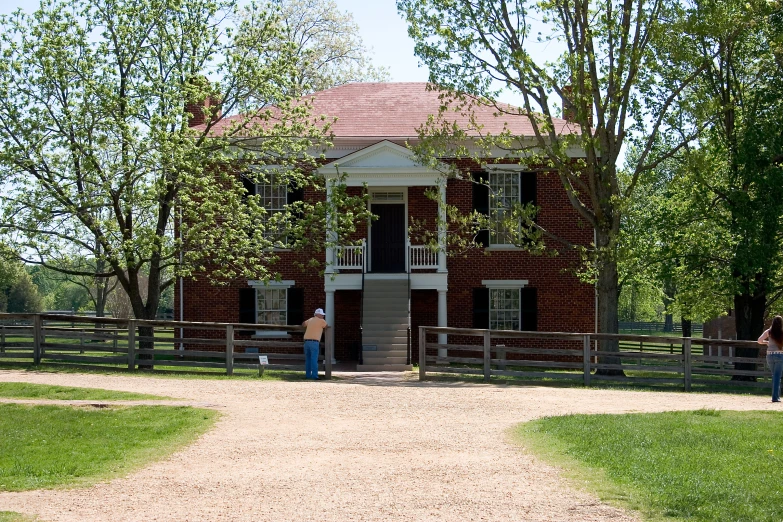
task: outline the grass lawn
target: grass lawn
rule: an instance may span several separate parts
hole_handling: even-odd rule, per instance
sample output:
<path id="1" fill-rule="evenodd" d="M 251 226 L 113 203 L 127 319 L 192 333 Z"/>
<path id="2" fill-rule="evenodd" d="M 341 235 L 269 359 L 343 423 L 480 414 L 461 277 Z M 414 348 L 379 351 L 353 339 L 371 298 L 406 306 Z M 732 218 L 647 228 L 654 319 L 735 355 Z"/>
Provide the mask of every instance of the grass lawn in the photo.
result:
<path id="1" fill-rule="evenodd" d="M 513 434 L 518 441 L 552 463 L 566 469 L 569 477 L 604 499 L 639 511 L 651 519 L 706 521 L 783 521 L 783 412 L 744 412 L 700 410 L 691 412 L 670 412 L 651 414 L 602 415 L 574 415 L 546 418 L 520 425 Z"/>
<path id="2" fill-rule="evenodd" d="M 0 522 L 26 522 L 34 520 L 26 517 L 21 514 L 14 512 L 0 511 Z"/>
<path id="3" fill-rule="evenodd" d="M 304 371 L 266 369 L 264 375 L 259 377 L 257 369 L 239 369 L 235 368 L 233 376 L 227 376 L 224 369 L 216 368 L 197 368 L 164 366 L 165 362 L 161 364 L 155 364 L 153 371 L 137 369 L 131 372 L 125 367 L 100 366 L 96 365 L 87 367 L 83 366 L 45 362 L 39 365 L 35 365 L 29 362 L 11 362 L 0 359 L 0 372 L 4 369 L 40 373 L 101 374 L 99 375 L 118 374 L 130 376 L 187 379 L 192 378 L 196 379 L 261 380 L 286 381 L 306 381 Z M 323 379 L 323 369 L 319 375 Z M 333 375 L 332 380 L 340 379 Z"/>
<path id="4" fill-rule="evenodd" d="M 165 457 L 184 445 L 193 441 L 213 424 L 218 414 L 211 410 L 180 407 L 144 406 L 138 407 L 86 408 L 0 404 L 0 491 L 16 491 L 63 486 L 81 486 L 122 475 L 151 461 Z"/>
<path id="5" fill-rule="evenodd" d="M 163 400 L 171 398 L 159 396 L 99 389 L 70 387 L 25 383 L 7 382 L 0 382 L 0 397 L 5 398 L 70 400 Z"/>

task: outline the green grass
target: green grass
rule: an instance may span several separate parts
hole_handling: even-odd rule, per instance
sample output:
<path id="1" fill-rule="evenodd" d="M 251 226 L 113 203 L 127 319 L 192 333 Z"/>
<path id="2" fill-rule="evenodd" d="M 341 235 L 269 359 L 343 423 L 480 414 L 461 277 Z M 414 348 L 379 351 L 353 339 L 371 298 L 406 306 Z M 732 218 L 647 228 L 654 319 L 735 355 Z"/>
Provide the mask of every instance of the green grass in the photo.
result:
<path id="1" fill-rule="evenodd" d="M 122 475 L 151 461 L 162 458 L 195 439 L 209 428 L 217 417 L 217 413 L 211 410 L 182 407 L 145 406 L 138 407 L 85 408 L 0 404 L 0 491 L 17 491 L 64 486 L 81 486 Z"/>
<path id="2" fill-rule="evenodd" d="M 226 376 L 225 369 L 217 368 L 197 368 L 164 366 L 156 363 L 153 371 L 145 370 L 138 370 L 130 371 L 125 367 L 100 366 L 96 365 L 86 366 L 45 362 L 39 365 L 35 365 L 28 361 L 22 362 L 17 362 L 0 359 L 0 371 L 5 369 L 37 373 L 95 374 L 103 375 L 112 374 L 119 374 L 131 376 L 188 379 L 214 379 L 292 381 L 306 380 L 304 371 L 278 370 L 267 369 L 262 377 L 258 377 L 258 371 L 253 369 L 239 369 L 235 368 L 233 376 Z M 331 380 L 340 380 L 334 374 Z M 321 379 L 324 373 L 321 371 Z"/>
<path id="3" fill-rule="evenodd" d="M 161 400 L 172 399 L 167 397 L 144 394 L 89 388 L 70 387 L 14 382 L 0 382 L 0 397 L 7 398 L 41 399 L 64 400 Z"/>
<path id="4" fill-rule="evenodd" d="M 34 520 L 21 514 L 20 513 L 4 511 L 0 511 L 0 522 L 28 522 Z"/>
<path id="5" fill-rule="evenodd" d="M 604 415 L 574 415 L 546 418 L 521 425 L 513 432 L 518 441 L 551 462 L 565 468 L 569 477 L 606 500 L 639 511 L 650 519 L 701 521 L 742 521 L 755 522 L 783 520 L 783 490 L 780 486 L 783 475 L 783 412 L 740 412 L 699 410 L 691 412 L 671 412 L 651 414 Z"/>

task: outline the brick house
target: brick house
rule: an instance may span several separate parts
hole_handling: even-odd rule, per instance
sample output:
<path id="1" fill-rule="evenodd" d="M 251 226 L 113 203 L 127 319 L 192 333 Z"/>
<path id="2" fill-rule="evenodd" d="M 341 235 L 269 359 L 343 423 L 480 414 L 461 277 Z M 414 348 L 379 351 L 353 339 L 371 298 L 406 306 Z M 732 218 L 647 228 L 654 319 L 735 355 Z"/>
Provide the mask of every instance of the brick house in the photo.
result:
<path id="1" fill-rule="evenodd" d="M 419 245 L 409 227 L 415 221 L 431 228 L 443 244 L 446 232 L 437 216 L 444 211 L 439 202 L 425 195 L 426 190 L 436 188 L 441 199 L 467 213 L 475 210 L 490 214 L 490 188 L 506 197 L 540 206 L 537 221 L 546 230 L 574 244 L 589 245 L 594 234 L 573 209 L 556 174 L 512 165 L 500 169 L 461 160 L 458 165 L 465 175 L 487 179 L 490 187 L 464 179 L 444 178 L 441 173 L 419 165 L 405 143 L 418 141 L 416 129 L 441 106 L 437 92 L 426 91 L 426 83 L 353 83 L 314 94 L 313 113 L 335 117 L 333 144 L 317 173 L 329 179 L 338 164 L 351 190 L 359 192 L 367 184 L 371 210 L 379 219 L 360 227 L 363 245 L 327 249 L 321 260 L 326 262 L 326 273 L 304 272 L 293 263 L 306 260 L 306 253 L 282 251 L 275 270 L 281 270 L 283 280 L 265 285 L 252 281 L 235 281 L 230 286 L 216 287 L 203 279 L 185 280 L 175 294 L 175 318 L 190 321 L 298 324 L 318 307 L 324 308 L 335 335 L 335 358 L 340 361 L 361 361 L 359 369 L 404 369 L 417 360 L 418 325 L 525 330 L 591 332 L 595 327 L 595 288 L 579 282 L 573 271 L 579 264 L 578 254 L 567 250 L 556 256 L 532 254 L 504 243 L 502 230 L 483 230 L 477 238 L 485 247 L 454 256 Z M 298 197 L 314 197 L 314 193 L 294 194 L 282 186 L 251 186 L 272 211 Z M 505 123 L 488 108 L 477 114 L 486 131 L 499 134 Z M 515 136 L 532 136 L 532 128 L 525 118 L 514 118 L 507 126 Z M 570 128 L 567 121 L 558 120 L 565 133 Z"/>

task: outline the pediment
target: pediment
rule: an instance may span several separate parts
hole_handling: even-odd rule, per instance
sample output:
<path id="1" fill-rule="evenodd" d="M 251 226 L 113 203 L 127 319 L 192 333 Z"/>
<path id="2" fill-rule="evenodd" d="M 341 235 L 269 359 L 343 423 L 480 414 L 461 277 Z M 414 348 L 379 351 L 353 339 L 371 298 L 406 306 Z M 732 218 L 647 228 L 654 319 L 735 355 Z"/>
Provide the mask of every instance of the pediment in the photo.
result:
<path id="1" fill-rule="evenodd" d="M 406 148 L 386 140 L 384 140 L 373 145 L 357 151 L 332 162 L 322 168 L 336 167 L 348 169 L 403 169 L 407 168 L 416 169 L 421 168 L 420 164 L 416 162 L 413 152 Z"/>

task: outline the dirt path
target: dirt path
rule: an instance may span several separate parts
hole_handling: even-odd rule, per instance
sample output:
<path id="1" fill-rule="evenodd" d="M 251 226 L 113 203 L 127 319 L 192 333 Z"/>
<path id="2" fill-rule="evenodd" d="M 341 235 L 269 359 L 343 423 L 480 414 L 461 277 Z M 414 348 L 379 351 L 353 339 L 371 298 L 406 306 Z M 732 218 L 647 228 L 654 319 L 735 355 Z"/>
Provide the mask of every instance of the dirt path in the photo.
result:
<path id="1" fill-rule="evenodd" d="M 222 417 L 214 429 L 185 449 L 124 478 L 78 490 L 44 490 L 20 493 L 0 493 L 0 509 L 36 515 L 46 521 L 417 521 L 627 521 L 635 518 L 567 486 L 556 471 L 507 441 L 507 430 L 517 423 L 551 414 L 711 409 L 781 409 L 766 397 L 596 390 L 403 381 L 391 376 L 356 376 L 333 382 L 232 381 L 65 374 L 33 374 L 3 370 L 0 380 L 101 388 L 169 396 L 221 409 Z"/>

